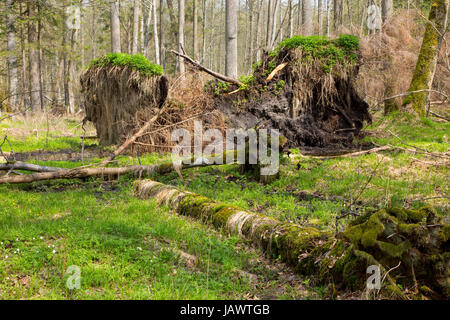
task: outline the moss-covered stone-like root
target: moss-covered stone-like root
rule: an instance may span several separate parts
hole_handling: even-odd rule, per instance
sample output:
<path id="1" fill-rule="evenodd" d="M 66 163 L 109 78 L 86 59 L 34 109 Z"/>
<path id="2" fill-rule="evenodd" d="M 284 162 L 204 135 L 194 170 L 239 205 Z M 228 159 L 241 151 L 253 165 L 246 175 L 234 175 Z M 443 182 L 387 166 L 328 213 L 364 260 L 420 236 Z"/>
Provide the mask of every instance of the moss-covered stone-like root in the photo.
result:
<path id="1" fill-rule="evenodd" d="M 344 233 L 335 235 L 313 228 L 290 223 L 284 223 L 270 217 L 255 213 L 247 212 L 235 207 L 213 201 L 200 195 L 181 191 L 171 186 L 148 180 L 135 181 L 135 194 L 142 198 L 155 198 L 160 204 L 167 205 L 182 215 L 190 216 L 211 224 L 220 229 L 255 243 L 271 256 L 280 257 L 295 268 L 298 273 L 315 277 L 317 283 L 332 283 L 334 288 L 339 289 L 348 288 L 354 290 L 365 290 L 367 277 L 366 270 L 370 265 L 378 265 L 385 280 L 381 293 L 387 297 L 402 299 L 406 297 L 397 285 L 396 278 L 400 279 L 405 286 L 412 284 L 411 265 L 415 268 L 417 281 L 431 292 L 437 291 L 444 296 L 448 296 L 448 287 L 445 283 L 448 278 L 448 271 L 445 267 L 449 260 L 448 250 L 449 230 L 448 225 L 437 226 L 438 219 L 430 209 L 416 210 L 395 209 L 383 210 L 358 219 L 351 223 Z M 398 270 L 388 273 L 400 260 L 401 266 Z M 432 232 L 425 230 L 428 224 L 433 224 Z M 426 252 L 422 252 L 411 248 L 426 248 Z"/>

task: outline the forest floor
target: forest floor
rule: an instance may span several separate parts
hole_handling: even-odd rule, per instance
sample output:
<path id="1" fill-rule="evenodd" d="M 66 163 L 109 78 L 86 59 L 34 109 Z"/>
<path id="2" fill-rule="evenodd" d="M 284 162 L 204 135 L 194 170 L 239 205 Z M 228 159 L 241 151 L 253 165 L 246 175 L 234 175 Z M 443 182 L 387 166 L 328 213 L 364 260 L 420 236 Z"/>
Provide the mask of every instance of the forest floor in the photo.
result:
<path id="1" fill-rule="evenodd" d="M 174 214 L 167 208 L 157 207 L 155 202 L 139 200 L 133 196 L 130 177 L 122 176 L 116 182 L 97 179 L 51 181 L 17 185 L 0 185 L 0 299 L 7 299 L 289 299 L 360 298 L 362 293 L 351 293 L 330 297 L 328 287 L 314 287 L 314 280 L 297 276 L 281 262 L 266 257 L 256 248 L 234 236 L 228 236 L 194 220 Z M 363 131 L 362 142 L 380 146 L 391 145 L 391 149 L 378 153 L 352 157 L 323 158 L 302 155 L 299 150 L 292 150 L 281 166 L 281 178 L 269 185 L 263 185 L 242 174 L 233 165 L 183 170 L 184 184 L 175 172 L 153 179 L 252 211 L 261 213 L 284 220 L 325 229 L 340 230 L 354 217 L 388 205 L 416 208 L 431 204 L 440 215 L 448 217 L 450 212 L 449 190 L 450 124 L 398 113 L 387 117 L 375 116 L 374 123 Z M 8 136 L 1 147 L 4 152 L 24 153 L 31 152 L 81 152 L 83 130 L 79 118 L 47 117 L 43 116 L 3 120 L 0 124 L 1 137 Z M 70 168 L 100 162 L 103 155 L 95 140 L 85 140 L 86 153 L 100 152 L 98 158 L 57 161 L 58 153 L 50 160 L 39 160 L 35 155 L 29 161 L 37 164 Z M 120 156 L 114 165 L 153 164 L 169 158 L 168 154 L 149 154 L 138 157 Z M 66 286 L 67 268 L 72 265 L 81 267 L 81 290 L 69 290 Z M 95 130 L 89 126 L 86 135 L 95 135 Z"/>

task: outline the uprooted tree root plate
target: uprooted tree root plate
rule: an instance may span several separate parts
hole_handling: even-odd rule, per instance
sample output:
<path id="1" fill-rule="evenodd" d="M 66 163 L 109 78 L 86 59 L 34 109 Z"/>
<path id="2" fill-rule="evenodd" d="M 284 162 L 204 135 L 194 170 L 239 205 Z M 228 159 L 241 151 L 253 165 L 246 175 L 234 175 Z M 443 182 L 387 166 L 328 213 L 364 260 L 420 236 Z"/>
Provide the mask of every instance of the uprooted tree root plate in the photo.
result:
<path id="1" fill-rule="evenodd" d="M 240 88 L 233 84 L 227 84 L 217 81 L 210 84 L 211 91 L 216 97 L 216 107 L 228 116 L 228 121 L 238 128 L 261 128 L 278 129 L 288 140 L 286 147 L 312 147 L 347 146 L 351 144 L 362 128 L 364 123 L 371 121 L 367 103 L 357 95 L 354 83 L 359 71 L 359 40 L 352 36 L 342 36 L 334 40 L 330 40 L 324 37 L 304 37 L 296 36 L 282 42 L 276 50 L 265 54 L 261 62 L 256 64 L 254 74 L 240 79 L 246 84 Z"/>
<path id="2" fill-rule="evenodd" d="M 274 257 L 281 257 L 295 268 L 296 272 L 314 277 L 315 281 L 322 284 L 331 283 L 333 290 L 366 290 L 367 268 L 373 265 L 380 266 L 383 284 L 378 296 L 389 298 L 402 299 L 450 298 L 449 272 L 450 252 L 450 225 L 446 224 L 429 208 L 419 210 L 395 209 L 384 209 L 353 221 L 343 233 L 334 234 L 313 228 L 290 223 L 284 223 L 272 218 L 259 214 L 246 212 L 189 192 L 182 192 L 174 187 L 147 180 L 135 181 L 135 194 L 142 198 L 155 198 L 161 205 L 167 205 L 180 214 L 190 216 L 212 224 L 216 227 L 251 241 Z"/>

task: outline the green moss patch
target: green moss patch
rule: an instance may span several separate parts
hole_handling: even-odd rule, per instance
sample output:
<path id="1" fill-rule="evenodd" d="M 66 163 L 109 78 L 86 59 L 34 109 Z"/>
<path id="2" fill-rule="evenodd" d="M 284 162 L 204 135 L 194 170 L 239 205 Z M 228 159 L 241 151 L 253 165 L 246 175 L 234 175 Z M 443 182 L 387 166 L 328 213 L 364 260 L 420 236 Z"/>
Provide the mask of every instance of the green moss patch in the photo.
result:
<path id="1" fill-rule="evenodd" d="M 313 59 L 319 60 L 323 62 L 324 70 L 328 72 L 337 64 L 343 64 L 348 63 L 353 64 L 357 61 L 359 49 L 360 49 L 359 38 L 352 35 L 341 35 L 336 39 L 330 39 L 324 36 L 296 36 L 282 41 L 276 49 L 269 53 L 269 56 L 276 57 L 285 50 L 290 50 L 300 48 L 302 51 L 303 57 L 302 59 L 306 61 Z M 270 67 L 265 71 L 270 73 Z"/>
<path id="2" fill-rule="evenodd" d="M 164 74 L 164 70 L 160 65 L 154 64 L 150 62 L 141 54 L 133 55 L 122 53 L 111 53 L 103 56 L 97 59 L 95 59 L 90 63 L 89 68 L 118 66 L 131 68 L 133 70 L 138 71 L 141 75 L 150 76 L 158 76 Z"/>

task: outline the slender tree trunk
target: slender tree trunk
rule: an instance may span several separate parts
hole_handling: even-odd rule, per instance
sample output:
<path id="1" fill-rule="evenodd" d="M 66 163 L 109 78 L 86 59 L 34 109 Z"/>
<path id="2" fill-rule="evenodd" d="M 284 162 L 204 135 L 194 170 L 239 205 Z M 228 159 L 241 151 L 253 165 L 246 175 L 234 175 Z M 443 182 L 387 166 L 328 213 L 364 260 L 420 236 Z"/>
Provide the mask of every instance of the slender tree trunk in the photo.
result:
<path id="1" fill-rule="evenodd" d="M 323 4 L 323 0 L 318 0 L 318 34 L 321 35 L 322 35 L 323 31 L 323 14 L 322 10 Z"/>
<path id="2" fill-rule="evenodd" d="M 152 3 L 153 23 L 153 27 L 155 51 L 155 60 L 156 64 L 160 65 L 161 64 L 160 53 L 159 43 L 158 30 L 157 13 L 157 9 L 156 7 L 157 3 L 156 0 L 153 0 Z"/>
<path id="3" fill-rule="evenodd" d="M 150 7 L 148 11 L 147 12 L 146 18 L 144 22 L 144 34 L 143 51 L 143 55 L 148 58 L 149 58 L 149 54 L 148 53 L 149 49 L 150 33 L 150 26 L 153 15 L 152 10 L 153 10 L 154 0 L 150 5 Z"/>
<path id="4" fill-rule="evenodd" d="M 270 40 L 270 44 L 269 49 L 271 49 L 274 47 L 275 39 L 277 24 L 277 18 L 280 2 L 280 0 L 275 0 L 274 7 L 272 22 Z M 281 25 L 281 20 L 280 23 Z"/>
<path id="5" fill-rule="evenodd" d="M 313 34 L 313 0 L 304 0 L 303 3 L 303 33 L 305 36 L 309 36 Z"/>
<path id="6" fill-rule="evenodd" d="M 6 3 L 6 11 L 7 19 L 6 23 L 7 39 L 7 51 L 9 52 L 8 61 L 8 86 L 9 106 L 12 111 L 16 111 L 18 108 L 18 71 L 17 67 L 16 44 L 16 32 L 14 24 L 15 22 L 15 15 L 13 11 L 13 0 L 8 0 Z"/>
<path id="7" fill-rule="evenodd" d="M 261 48 L 260 50 L 261 44 L 261 22 L 262 24 L 261 13 L 263 4 L 263 0 L 259 0 L 259 4 L 257 13 L 256 32 L 256 46 L 255 46 L 257 51 L 256 54 L 256 61 L 260 61 L 261 59 Z"/>
<path id="8" fill-rule="evenodd" d="M 237 58 L 238 58 L 237 35 L 237 0 L 226 0 L 226 72 L 225 72 L 227 76 L 236 79 L 238 76 L 238 64 Z"/>
<path id="9" fill-rule="evenodd" d="M 165 50 L 164 39 L 164 31 L 163 27 L 164 17 L 164 4 L 163 0 L 160 0 L 159 5 L 159 36 L 160 42 L 159 40 L 160 48 L 160 59 L 161 64 L 164 69 L 166 68 Z"/>
<path id="10" fill-rule="evenodd" d="M 383 0 L 382 3 L 382 15 L 383 23 L 384 23 L 392 16 L 393 12 L 393 0 Z"/>
<path id="11" fill-rule="evenodd" d="M 140 9 L 140 1 L 138 0 L 134 0 L 133 13 L 133 25 L 132 40 L 132 44 L 131 53 L 134 55 L 138 53 L 138 45 L 139 29 Z"/>
<path id="12" fill-rule="evenodd" d="M 289 16 L 289 38 L 293 37 L 294 31 L 294 21 L 293 4 L 293 0 L 289 0 L 288 4 Z"/>
<path id="13" fill-rule="evenodd" d="M 178 44 L 179 52 L 184 52 L 184 40 L 185 18 L 185 0 L 179 0 L 179 6 L 178 33 Z M 180 74 L 184 74 L 185 72 L 185 63 L 183 58 L 179 57 L 178 59 L 179 69 Z"/>
<path id="14" fill-rule="evenodd" d="M 249 0 L 249 23 L 250 27 L 249 34 L 249 40 L 248 59 L 248 66 L 251 67 L 253 63 L 254 47 L 254 0 Z"/>
<path id="15" fill-rule="evenodd" d="M 193 0 L 193 56 L 194 60 L 197 60 L 198 56 L 198 0 Z"/>
<path id="16" fill-rule="evenodd" d="M 332 0 L 327 0 L 327 17 L 326 34 L 328 38 L 330 36 L 331 22 L 331 4 L 330 4 Z"/>
<path id="17" fill-rule="evenodd" d="M 120 28 L 119 7 L 119 1 L 116 0 L 111 2 L 110 14 L 111 24 L 111 51 L 114 53 L 120 53 L 121 51 L 121 43 Z"/>
<path id="18" fill-rule="evenodd" d="M 403 106 L 411 106 L 420 115 L 424 115 L 426 106 L 429 99 L 430 93 L 425 91 L 431 89 L 437 64 L 438 56 L 446 29 L 448 20 L 449 0 L 433 0 L 421 48 L 416 67 L 410 87 L 409 92 L 426 90 L 422 92 L 413 93 L 406 97 L 403 102 Z"/>
<path id="19" fill-rule="evenodd" d="M 21 53 L 22 59 L 22 71 L 21 69 L 22 77 L 22 87 L 21 85 L 22 93 L 23 108 L 27 112 L 29 104 L 29 94 L 26 94 L 26 90 L 27 91 L 29 87 L 27 83 L 27 68 L 26 49 L 25 50 L 26 43 L 26 39 L 24 29 L 24 25 L 22 24 L 20 28 Z M 19 3 L 19 11 L 21 16 L 25 14 L 24 13 L 22 9 L 22 3 Z"/>
<path id="20" fill-rule="evenodd" d="M 28 9 L 28 16 L 30 20 L 28 23 L 28 33 L 29 55 L 29 77 L 30 107 L 32 112 L 38 111 L 40 107 L 40 96 L 39 63 L 39 54 L 36 48 L 37 44 L 37 38 L 35 16 L 35 5 L 32 1 L 27 3 Z"/>
<path id="21" fill-rule="evenodd" d="M 38 45 L 39 51 L 38 49 L 39 65 L 38 67 L 39 71 L 39 88 L 40 106 L 41 110 L 44 110 L 44 90 L 43 69 L 43 58 L 42 45 L 41 47 L 42 41 L 42 24 L 39 18 L 38 25 Z M 39 3 L 37 9 L 38 15 L 40 11 L 40 8 Z"/>
<path id="22" fill-rule="evenodd" d="M 300 34 L 302 33 L 302 28 L 303 20 L 302 22 L 303 6 L 303 0 L 298 0 L 297 10 L 297 33 Z"/>
<path id="23" fill-rule="evenodd" d="M 275 0 L 268 0 L 267 15 L 267 21 L 266 40 L 266 47 L 269 47 L 271 42 L 271 38 L 273 25 L 273 17 L 272 12 L 273 4 Z"/>
<path id="24" fill-rule="evenodd" d="M 206 48 L 206 36 L 207 16 L 207 5 L 206 0 L 203 0 L 202 3 L 202 49 L 201 62 L 202 64 L 205 62 Z"/>

